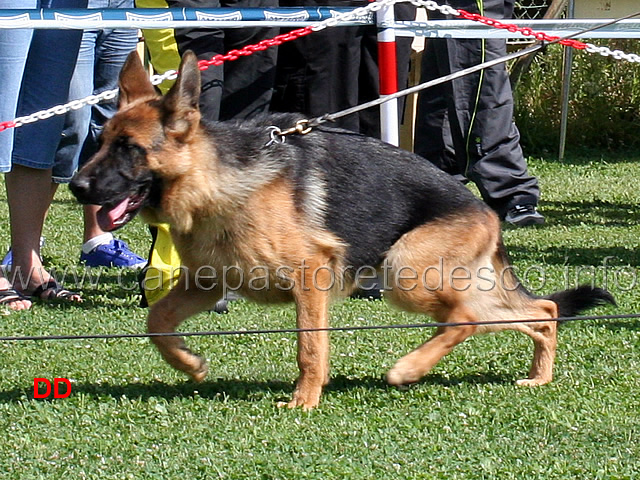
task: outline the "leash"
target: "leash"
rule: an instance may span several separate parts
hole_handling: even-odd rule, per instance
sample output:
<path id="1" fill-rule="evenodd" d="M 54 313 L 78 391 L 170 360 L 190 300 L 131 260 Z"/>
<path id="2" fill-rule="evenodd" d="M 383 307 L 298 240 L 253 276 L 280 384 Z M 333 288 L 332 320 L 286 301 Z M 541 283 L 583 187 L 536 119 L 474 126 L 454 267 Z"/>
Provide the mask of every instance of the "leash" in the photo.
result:
<path id="1" fill-rule="evenodd" d="M 338 119 L 410 94 L 448 82 L 490 67 L 527 55 L 540 50 L 544 51 L 549 45 L 560 44 L 574 48 L 588 50 L 590 45 L 580 42 L 574 42 L 573 38 L 620 22 L 640 15 L 640 11 L 614 19 L 593 27 L 587 28 L 563 37 L 551 37 L 540 32 L 536 33 L 530 29 L 517 27 L 471 13 L 459 9 L 459 14 L 465 18 L 483 23 L 498 28 L 504 28 L 510 31 L 519 31 L 528 36 L 533 36 L 539 39 L 540 43 L 496 59 L 488 61 L 418 85 L 404 89 L 393 94 L 382 96 L 377 99 L 333 113 L 320 116 L 310 119 L 303 119 L 296 122 L 295 126 L 282 130 L 276 126 L 269 126 L 268 130 L 270 139 L 265 146 L 270 146 L 274 144 L 283 143 L 288 135 L 295 134 L 306 135 L 314 128 L 328 122 L 334 122 Z M 413 4 L 422 5 L 422 0 L 414 0 Z M 617 58 L 614 51 L 610 53 Z M 599 52 L 604 55 L 608 55 L 608 53 Z"/>

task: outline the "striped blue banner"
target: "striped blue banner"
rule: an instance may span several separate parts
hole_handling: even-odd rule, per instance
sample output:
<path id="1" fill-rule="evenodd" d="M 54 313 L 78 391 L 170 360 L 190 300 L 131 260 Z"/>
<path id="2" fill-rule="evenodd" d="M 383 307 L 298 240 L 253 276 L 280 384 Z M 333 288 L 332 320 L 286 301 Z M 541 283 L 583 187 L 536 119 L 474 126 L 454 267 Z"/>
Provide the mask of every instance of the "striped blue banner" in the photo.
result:
<path id="1" fill-rule="evenodd" d="M 229 8 L 137 9 L 0 9 L 0 28 L 68 28 L 72 29 L 95 28 L 105 28 L 103 22 L 109 22 L 109 27 L 126 26 L 133 28 L 165 28 L 214 25 L 223 27 L 234 26 L 253 26 L 252 22 L 259 22 L 262 27 L 272 22 L 285 26 L 290 25 L 303 26 L 332 18 L 339 14 L 352 12 L 355 8 L 325 7 L 309 8 L 282 7 L 278 8 L 247 8 L 237 9 Z M 339 24 L 344 25 L 374 24 L 373 14 L 369 14 L 352 21 Z"/>

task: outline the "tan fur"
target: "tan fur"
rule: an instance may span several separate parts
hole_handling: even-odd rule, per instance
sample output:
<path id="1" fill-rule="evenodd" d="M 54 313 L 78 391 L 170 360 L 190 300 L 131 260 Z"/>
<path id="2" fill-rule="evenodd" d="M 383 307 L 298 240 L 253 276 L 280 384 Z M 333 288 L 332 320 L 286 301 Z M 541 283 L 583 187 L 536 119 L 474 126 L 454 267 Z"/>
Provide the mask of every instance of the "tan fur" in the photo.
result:
<path id="1" fill-rule="evenodd" d="M 456 219 L 449 218 L 418 227 L 401 238 L 387 255 L 392 279 L 400 277 L 389 294 L 389 300 L 405 310 L 431 315 L 439 323 L 456 323 L 489 321 L 557 318 L 557 306 L 554 302 L 529 298 L 514 288 L 512 275 L 506 270 L 499 253 L 499 221 L 496 215 L 487 212 L 485 218 L 462 216 Z M 398 361 L 386 376 L 389 383 L 399 385 L 418 381 L 444 356 L 471 335 L 510 329 L 521 331 L 534 340 L 534 358 L 529 378 L 517 382 L 521 385 L 540 385 L 551 381 L 556 344 L 556 321 L 536 323 L 513 323 L 497 325 L 439 328 L 431 339 Z M 418 288 L 410 288 L 414 283 L 396 270 L 395 265 L 410 266 L 417 272 L 429 272 L 424 283 L 420 282 Z"/>
<path id="2" fill-rule="evenodd" d="M 339 273 L 345 246 L 329 232 L 317 230 L 313 222 L 300 221 L 292 201 L 291 187 L 283 180 L 279 178 L 255 191 L 244 208 L 231 210 L 226 216 L 208 215 L 202 211 L 186 234 L 175 229 L 172 233 L 176 246 L 189 273 L 182 276 L 179 284 L 151 310 L 148 325 L 151 332 L 175 331 L 178 324 L 195 312 L 211 307 L 224 294 L 220 288 L 201 288 L 193 275 L 201 265 L 211 265 L 219 273 L 232 264 L 235 268 L 226 281 L 245 297 L 264 302 L 295 301 L 297 305 L 297 327 L 303 329 L 318 329 L 328 327 L 328 307 L 332 291 L 330 277 Z M 299 351 L 298 362 L 301 373 L 293 398 L 289 405 L 310 408 L 318 404 L 322 387 L 329 381 L 328 332 L 302 332 L 298 336 Z M 200 381 L 206 373 L 206 365 L 200 358 L 190 353 L 180 338 L 153 338 L 165 359 L 173 366 Z M 276 275 L 280 268 L 284 275 Z M 263 288 L 267 281 L 270 288 Z"/>

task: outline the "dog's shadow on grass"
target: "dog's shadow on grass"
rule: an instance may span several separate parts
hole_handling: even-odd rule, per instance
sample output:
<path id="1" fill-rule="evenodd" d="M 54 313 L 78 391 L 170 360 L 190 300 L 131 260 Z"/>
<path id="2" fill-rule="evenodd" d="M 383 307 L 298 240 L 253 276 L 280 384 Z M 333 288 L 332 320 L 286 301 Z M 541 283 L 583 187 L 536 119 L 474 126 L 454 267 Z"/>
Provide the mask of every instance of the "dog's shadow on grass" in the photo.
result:
<path id="1" fill-rule="evenodd" d="M 615 331 L 640 330 L 640 319 L 635 319 L 627 320 L 621 319 L 623 320 L 608 321 L 604 327 L 609 330 Z"/>
<path id="2" fill-rule="evenodd" d="M 187 381 L 173 384 L 157 381 L 120 384 L 77 382 L 72 383 L 71 397 L 80 395 L 90 398 L 98 399 L 102 398 L 138 400 L 147 402 L 155 398 L 160 398 L 168 400 L 183 398 L 229 399 L 248 400 L 267 393 L 276 396 L 290 394 L 293 387 L 291 382 L 279 381 L 260 382 L 260 381 L 219 379 L 197 383 Z M 33 386 L 25 388 L 15 388 L 10 390 L 0 391 L 0 404 L 12 403 L 34 399 Z M 51 398 L 37 400 L 46 402 L 61 401 Z M 60 387 L 65 392 L 65 386 Z"/>
<path id="3" fill-rule="evenodd" d="M 160 398 L 167 400 L 197 398 L 216 400 L 256 401 L 267 396 L 276 401 L 287 401 L 293 393 L 294 381 L 257 381 L 233 379 L 216 379 L 200 383 L 186 382 L 173 384 L 157 381 L 116 385 L 104 383 L 73 383 L 71 396 L 81 395 L 98 400 L 105 397 L 117 400 L 125 399 L 147 401 Z M 401 387 L 401 390 L 409 390 L 421 385 L 437 385 L 449 387 L 467 384 L 513 384 L 513 377 L 486 372 L 478 374 L 451 377 L 440 374 L 430 374 L 413 386 Z M 366 376 L 355 378 L 339 375 L 331 379 L 330 383 L 324 390 L 326 394 L 347 392 L 359 389 L 382 392 L 398 388 L 388 385 L 383 377 Z M 26 388 L 16 388 L 0 392 L 0 404 L 6 404 L 34 400 L 33 385 Z M 37 399 L 43 402 L 53 402 L 63 400 L 50 397 L 46 399 Z"/>

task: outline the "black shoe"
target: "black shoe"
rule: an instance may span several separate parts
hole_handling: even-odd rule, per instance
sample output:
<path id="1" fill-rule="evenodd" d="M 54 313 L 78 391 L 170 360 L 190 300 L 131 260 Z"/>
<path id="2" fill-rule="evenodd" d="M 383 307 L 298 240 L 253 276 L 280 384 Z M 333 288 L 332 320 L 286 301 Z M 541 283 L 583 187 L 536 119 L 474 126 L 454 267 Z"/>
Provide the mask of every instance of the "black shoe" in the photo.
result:
<path id="1" fill-rule="evenodd" d="M 369 279 L 355 291 L 351 294 L 350 298 L 358 299 L 373 300 L 381 300 L 382 298 L 381 282 L 379 278 Z"/>
<path id="2" fill-rule="evenodd" d="M 377 300 L 382 300 L 382 295 L 381 290 L 377 289 L 359 289 L 351 294 L 350 298 L 354 299 Z"/>
<path id="3" fill-rule="evenodd" d="M 211 311 L 220 314 L 225 314 L 229 312 L 228 307 L 229 303 L 238 300 L 242 298 L 241 296 L 234 292 L 228 292 L 223 298 L 217 301 L 215 305 Z"/>
<path id="4" fill-rule="evenodd" d="M 219 314 L 224 314 L 228 313 L 228 300 L 224 299 L 220 299 L 222 300 L 217 301 L 212 311 Z"/>
<path id="5" fill-rule="evenodd" d="M 531 204 L 524 204 L 522 205 L 516 205 L 510 209 L 508 211 L 505 217 L 506 222 L 515 226 L 520 227 L 535 225 L 540 225 L 545 223 L 545 218 L 537 210 L 535 205 Z"/>

